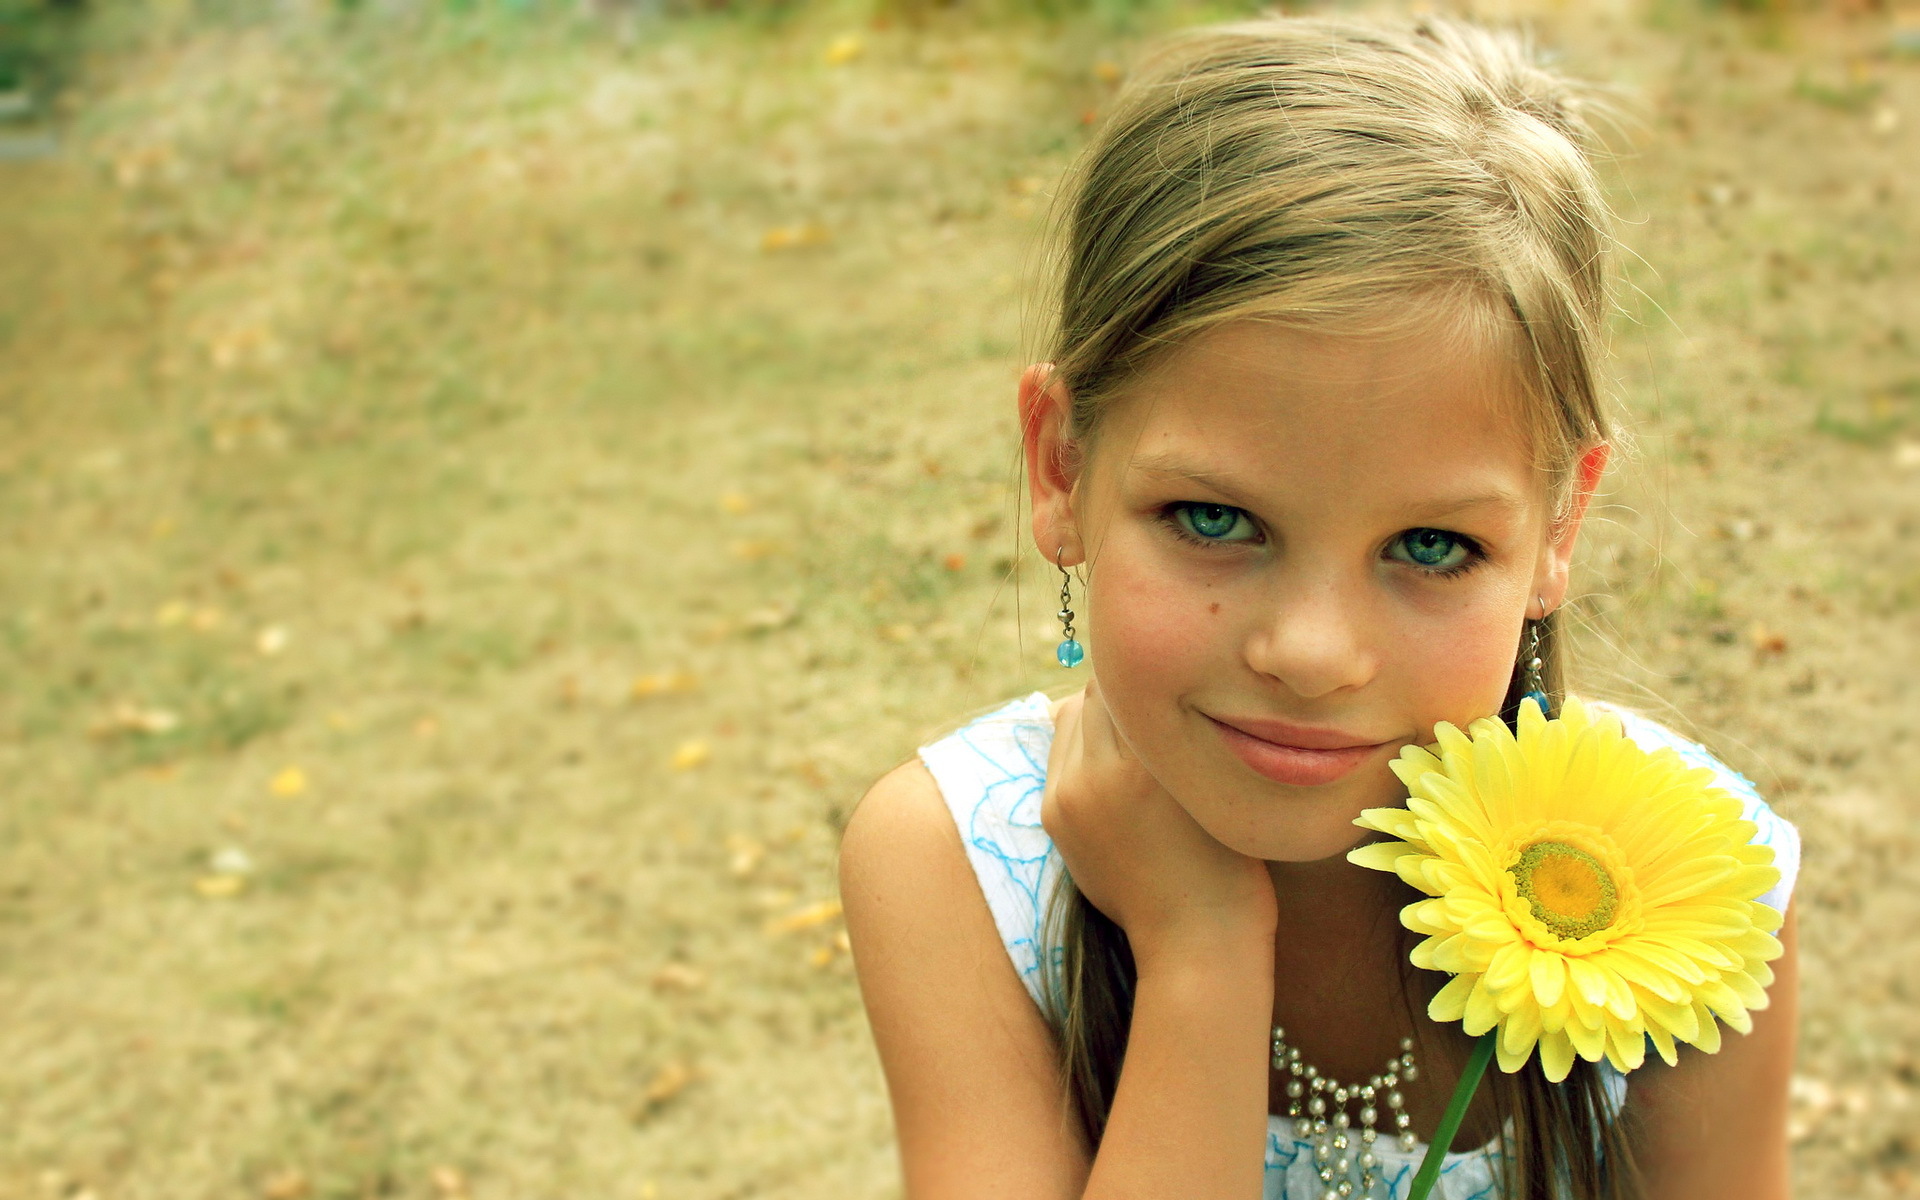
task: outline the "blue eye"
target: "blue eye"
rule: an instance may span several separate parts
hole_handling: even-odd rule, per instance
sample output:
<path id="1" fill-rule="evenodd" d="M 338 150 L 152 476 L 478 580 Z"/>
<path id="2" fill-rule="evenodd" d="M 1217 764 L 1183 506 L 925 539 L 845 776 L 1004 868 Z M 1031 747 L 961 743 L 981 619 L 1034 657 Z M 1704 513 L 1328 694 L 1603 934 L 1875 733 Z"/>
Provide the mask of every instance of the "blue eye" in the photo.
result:
<path id="1" fill-rule="evenodd" d="M 1230 506 L 1200 503 L 1184 503 L 1173 506 L 1173 515 L 1178 526 L 1185 532 L 1207 541 L 1249 541 L 1254 532 L 1252 524 L 1243 511 Z"/>
<path id="2" fill-rule="evenodd" d="M 1471 559 L 1473 548 L 1470 542 L 1459 535 L 1437 529 L 1421 528 L 1407 531 L 1398 536 L 1389 548 L 1390 556 L 1435 572 L 1448 572 L 1465 567 Z"/>

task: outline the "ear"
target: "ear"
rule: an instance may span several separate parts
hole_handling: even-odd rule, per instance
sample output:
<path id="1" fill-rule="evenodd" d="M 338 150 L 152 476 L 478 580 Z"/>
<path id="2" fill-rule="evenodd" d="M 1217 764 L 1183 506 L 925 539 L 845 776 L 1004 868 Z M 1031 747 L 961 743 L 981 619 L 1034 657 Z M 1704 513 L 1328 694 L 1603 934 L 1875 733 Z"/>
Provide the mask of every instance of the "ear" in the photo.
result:
<path id="1" fill-rule="evenodd" d="M 1058 379 L 1050 362 L 1030 365 L 1021 375 L 1018 401 L 1035 541 L 1045 560 L 1070 567 L 1085 560 L 1084 547 L 1071 503 L 1081 466 L 1077 447 L 1070 438 L 1071 399 L 1065 384 Z"/>
<path id="2" fill-rule="evenodd" d="M 1544 601 L 1546 612 L 1558 609 L 1565 601 L 1570 583 L 1570 567 L 1578 534 L 1591 501 L 1605 472 L 1612 448 L 1602 441 L 1582 454 L 1577 466 L 1569 510 L 1549 531 L 1549 539 L 1539 575 L 1535 581 L 1535 594 Z"/>

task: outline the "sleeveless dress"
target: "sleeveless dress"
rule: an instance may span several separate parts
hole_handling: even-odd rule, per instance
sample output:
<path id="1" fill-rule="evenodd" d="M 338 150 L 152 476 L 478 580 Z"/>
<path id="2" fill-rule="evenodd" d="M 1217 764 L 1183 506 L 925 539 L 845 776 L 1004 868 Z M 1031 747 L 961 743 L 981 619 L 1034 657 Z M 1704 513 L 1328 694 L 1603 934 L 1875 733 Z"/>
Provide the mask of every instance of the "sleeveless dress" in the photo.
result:
<path id="1" fill-rule="evenodd" d="M 1033 692 L 920 749 L 919 755 L 941 790 L 1008 955 L 1033 1001 L 1044 1008 L 1041 972 L 1062 962 L 1063 948 L 1047 941 L 1045 907 L 1064 866 L 1041 822 L 1041 803 L 1053 730 L 1048 697 Z M 1785 912 L 1800 862 L 1799 835 L 1793 826 L 1772 812 L 1750 781 L 1727 767 L 1700 746 L 1631 711 L 1597 704 L 1618 716 L 1627 735 L 1644 748 L 1671 747 L 1689 764 L 1713 770 L 1718 785 L 1743 802 L 1743 817 L 1759 826 L 1755 841 L 1773 846 L 1782 881 L 1758 900 Z M 1317 1200 L 1325 1190 L 1312 1160 L 1312 1143 L 1295 1137 L 1288 1118 L 1269 1116 L 1263 1200 Z M 1498 1140 L 1483 1148 L 1447 1154 L 1433 1200 L 1498 1200 Z M 1383 1136 L 1373 1149 L 1381 1161 L 1375 1195 L 1403 1200 L 1427 1148 L 1423 1143 L 1404 1153 L 1392 1136 Z M 1625 1079 L 1602 1064 L 1617 1103 L 1625 1097 Z"/>

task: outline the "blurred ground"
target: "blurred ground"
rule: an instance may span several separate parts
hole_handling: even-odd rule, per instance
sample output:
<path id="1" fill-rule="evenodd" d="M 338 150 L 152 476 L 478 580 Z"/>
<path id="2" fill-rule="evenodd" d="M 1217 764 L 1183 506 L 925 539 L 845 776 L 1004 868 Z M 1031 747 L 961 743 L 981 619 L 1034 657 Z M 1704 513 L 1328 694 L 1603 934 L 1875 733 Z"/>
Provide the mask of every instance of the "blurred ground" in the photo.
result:
<path id="1" fill-rule="evenodd" d="M 942 726 L 1024 688 L 1055 685 L 1047 573 L 1026 562 L 1016 610 L 1012 394 L 1037 231 L 1053 183 L 1149 26 L 1188 19 L 894 23 L 566 20 L 500 13 L 199 24 L 166 5 L 89 64 L 60 156 L 0 165 L 0 778 L 0 1197 L 875 1198 L 897 1194 L 886 1107 L 831 899 L 836 831 L 864 784 Z M 1589 548 L 1589 691 L 1670 704 L 1806 830 L 1809 858 L 1798 896 L 1808 974 L 1796 1122 L 1802 1196 L 1920 1196 L 1920 749 L 1913 738 L 1920 603 L 1920 312 L 1920 61 L 1889 56 L 1884 18 L 1715 16 L 1669 7 L 1531 13 L 1571 70 L 1624 85 L 1641 115 L 1612 171 L 1634 261 L 1619 334 L 1621 391 L 1640 441 Z"/>

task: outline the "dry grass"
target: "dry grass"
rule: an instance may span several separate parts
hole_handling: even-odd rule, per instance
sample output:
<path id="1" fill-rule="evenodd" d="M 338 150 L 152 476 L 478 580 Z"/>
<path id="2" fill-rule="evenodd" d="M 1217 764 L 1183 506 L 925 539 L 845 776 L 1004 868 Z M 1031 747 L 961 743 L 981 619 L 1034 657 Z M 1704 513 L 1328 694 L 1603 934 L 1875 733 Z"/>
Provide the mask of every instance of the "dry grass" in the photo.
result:
<path id="1" fill-rule="evenodd" d="M 10 786 L 0 812 L 0 1196 L 881 1197 L 895 1189 L 884 1099 L 830 901 L 836 829 L 865 782 L 946 721 L 1026 687 L 1049 685 L 1046 577 L 1030 569 L 1014 613 L 1011 395 L 1026 278 L 1047 193 L 1135 39 L 1087 17 L 1056 25 L 635 23 L 630 37 L 531 17 L 375 18 L 351 26 L 292 17 L 244 30 L 187 26 L 96 63 L 66 158 L 0 167 L 0 489 L 9 567 L 0 582 L 0 763 Z M 1653 686 L 1808 829 L 1802 922 L 1810 960 L 1801 1165 L 1806 1195 L 1915 1195 L 1915 860 L 1915 420 L 1915 63 L 1873 56 L 1875 25 L 1707 21 L 1539 14 L 1578 69 L 1631 83 L 1646 99 L 1646 125 L 1619 171 L 1640 292 L 1621 331 L 1623 386 L 1642 444 L 1592 553 L 1596 629 L 1633 654 L 1594 653 L 1608 689 Z"/>

